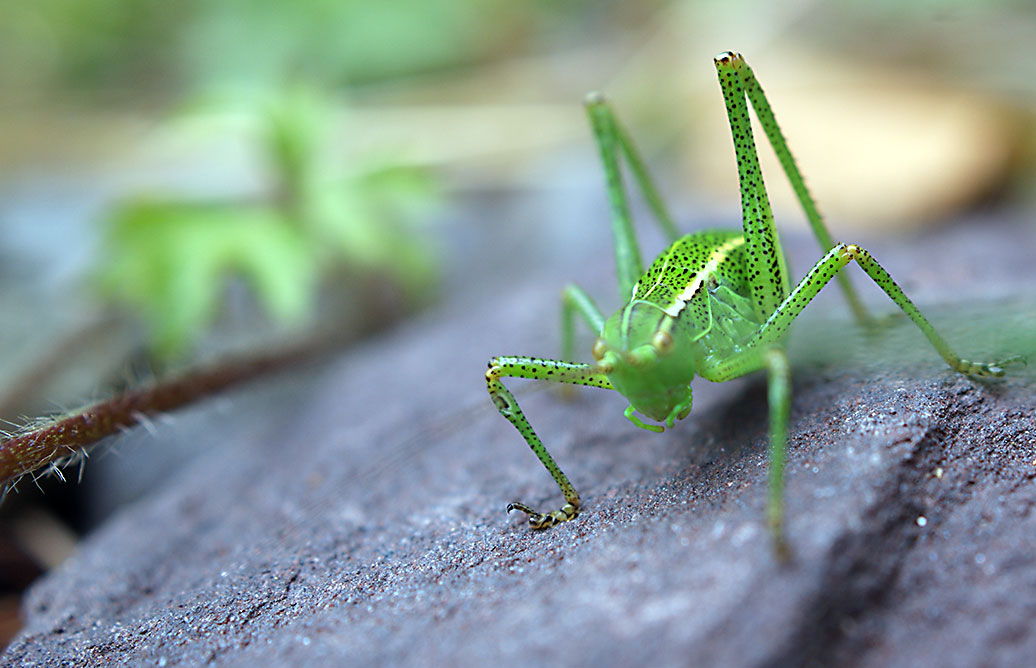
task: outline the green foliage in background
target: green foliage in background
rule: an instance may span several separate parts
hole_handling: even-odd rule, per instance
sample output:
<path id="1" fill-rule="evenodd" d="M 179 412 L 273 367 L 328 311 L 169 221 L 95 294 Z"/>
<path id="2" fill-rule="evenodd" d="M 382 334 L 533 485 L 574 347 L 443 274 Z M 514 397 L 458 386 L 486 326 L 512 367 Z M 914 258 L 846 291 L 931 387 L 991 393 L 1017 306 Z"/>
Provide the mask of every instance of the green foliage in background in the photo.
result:
<path id="1" fill-rule="evenodd" d="M 246 280 L 267 311 L 278 320 L 289 323 L 301 321 L 310 309 L 317 271 L 305 238 L 272 209 L 168 202 L 137 202 L 116 213 L 111 222 L 107 240 L 110 256 L 104 267 L 102 283 L 105 294 L 136 309 L 150 325 L 152 346 L 161 356 L 179 352 L 216 317 L 226 279 L 238 275 Z"/>
<path id="2" fill-rule="evenodd" d="M 140 314 L 148 325 L 152 350 L 160 357 L 168 358 L 186 351 L 217 318 L 229 280 L 243 280 L 269 318 L 289 327 L 302 326 L 312 317 L 321 277 L 336 272 L 352 278 L 374 276 L 390 281 L 411 301 L 424 296 L 434 283 L 433 259 L 427 248 L 414 238 L 414 221 L 426 217 L 436 194 L 427 176 L 413 169 L 381 166 L 376 158 L 350 165 L 350 176 L 342 177 L 342 168 L 323 164 L 327 107 L 311 88 L 298 86 L 258 105 L 262 129 L 259 138 L 272 175 L 273 191 L 261 202 L 207 202 L 140 200 L 124 205 L 107 223 L 100 283 L 104 296 Z M 334 290 L 350 290 L 354 285 L 335 285 Z"/>
<path id="3" fill-rule="evenodd" d="M 221 0 L 215 3 L 202 0 L 0 0 L 0 83 L 21 88 L 46 88 L 62 93 L 136 102 L 231 86 L 275 85 L 296 76 L 331 85 L 351 84 L 432 71 L 504 56 L 558 31 L 586 34 L 596 4 L 588 0 L 559 4 L 545 0 L 517 3 L 501 0 L 396 0 L 382 3 L 365 0 Z"/>
<path id="4" fill-rule="evenodd" d="M 382 3 L 365 0 L 313 0 L 292 4 L 277 0 L 226 0 L 207 4 L 184 33 L 184 63 L 192 78 L 205 84 L 275 79 L 285 71 L 305 71 L 307 75 L 326 81 L 363 81 L 447 66 L 488 47 L 484 17 L 493 11 L 508 15 L 507 3 L 500 0 L 400 0 Z"/>

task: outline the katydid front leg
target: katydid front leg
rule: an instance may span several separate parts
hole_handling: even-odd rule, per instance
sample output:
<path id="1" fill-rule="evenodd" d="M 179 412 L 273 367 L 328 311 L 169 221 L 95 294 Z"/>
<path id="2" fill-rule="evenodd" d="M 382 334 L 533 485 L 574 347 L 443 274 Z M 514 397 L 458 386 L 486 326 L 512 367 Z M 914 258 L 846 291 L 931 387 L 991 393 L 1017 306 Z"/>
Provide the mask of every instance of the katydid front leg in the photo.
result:
<path id="1" fill-rule="evenodd" d="M 785 538 L 783 501 L 784 491 L 784 475 L 787 447 L 787 435 L 791 401 L 791 383 L 790 366 L 783 348 L 777 345 L 758 345 L 713 365 L 704 366 L 699 370 L 702 377 L 713 382 L 725 382 L 765 368 L 767 372 L 767 395 L 769 410 L 769 489 L 767 507 L 767 520 L 778 558 L 784 559 L 789 555 Z"/>
<path id="2" fill-rule="evenodd" d="M 613 389 L 606 375 L 591 365 L 536 358 L 511 356 L 491 358 L 485 377 L 489 394 L 500 413 L 514 425 L 558 485 L 566 501 L 561 509 L 541 514 L 522 502 L 513 502 L 507 506 L 507 511 L 519 510 L 528 514 L 530 526 L 535 529 L 544 529 L 576 517 L 580 509 L 580 501 L 578 493 L 547 450 L 529 423 L 513 395 L 503 384 L 501 378 L 508 377 L 549 380 L 556 382 Z"/>
<path id="3" fill-rule="evenodd" d="M 628 299 L 634 285 L 641 277 L 643 266 L 633 226 L 619 160 L 624 157 L 647 200 L 657 222 L 667 236 L 675 240 L 677 231 L 637 150 L 605 99 L 598 94 L 590 94 L 586 101 L 586 109 L 604 167 L 610 204 L 616 268 L 622 300 Z M 499 411 L 515 426 L 562 491 L 567 503 L 556 511 L 540 513 L 523 503 L 510 503 L 507 510 L 519 510 L 528 514 L 530 526 L 539 530 L 574 518 L 580 510 L 579 496 L 531 426 L 514 397 L 500 381 L 505 377 L 543 379 L 561 383 L 614 389 L 606 374 L 599 366 L 527 357 L 496 357 L 491 360 L 486 375 L 487 389 Z M 561 316 L 562 357 L 574 357 L 575 319 L 577 313 L 595 335 L 600 335 L 606 320 L 588 294 L 576 285 L 568 285 L 563 292 Z"/>

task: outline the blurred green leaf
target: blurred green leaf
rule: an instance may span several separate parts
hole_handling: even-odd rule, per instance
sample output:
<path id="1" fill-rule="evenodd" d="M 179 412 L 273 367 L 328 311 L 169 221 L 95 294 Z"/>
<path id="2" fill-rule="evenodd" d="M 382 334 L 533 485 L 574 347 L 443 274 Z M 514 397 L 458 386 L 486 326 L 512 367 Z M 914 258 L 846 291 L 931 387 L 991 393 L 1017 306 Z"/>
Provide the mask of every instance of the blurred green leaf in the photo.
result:
<path id="1" fill-rule="evenodd" d="M 135 201 L 121 208 L 109 221 L 105 248 L 106 258 L 100 282 L 105 296 L 138 312 L 148 324 L 154 353 L 164 358 L 182 353 L 206 331 L 217 317 L 228 280 L 236 277 L 246 281 L 261 308 L 273 319 L 287 326 L 300 326 L 310 317 L 321 277 L 344 268 L 349 280 L 372 276 L 393 282 L 412 304 L 434 287 L 435 266 L 427 245 L 415 239 L 413 220 L 427 216 L 436 193 L 429 178 L 415 169 L 387 166 L 386 159 L 354 158 L 348 179 L 322 157 L 325 127 L 330 107 L 314 89 L 297 83 L 276 94 L 251 99 L 251 110 L 262 130 L 257 136 L 272 172 L 273 191 L 259 202 Z M 349 283 L 335 285 L 336 290 L 351 290 Z"/>
<path id="2" fill-rule="evenodd" d="M 412 235 L 413 229 L 403 221 L 419 220 L 428 216 L 428 204 L 434 200 L 434 191 L 428 178 L 411 169 L 391 168 L 374 172 L 327 187 L 316 189 L 307 203 L 307 219 L 315 236 L 332 256 L 337 256 L 345 265 L 388 273 L 407 291 L 423 291 L 434 272 L 430 252 Z"/>
<path id="3" fill-rule="evenodd" d="M 107 241 L 110 259 L 100 274 L 102 290 L 109 297 L 139 310 L 150 325 L 154 349 L 162 357 L 177 354 L 212 322 L 218 311 L 221 294 L 228 276 L 239 276 L 248 281 L 266 311 L 283 323 L 297 326 L 309 312 L 316 275 L 307 240 L 274 212 L 257 208 L 171 203 L 135 203 L 124 208 L 112 220 Z"/>
<path id="4" fill-rule="evenodd" d="M 484 57 L 521 39 L 538 20 L 548 25 L 558 13 L 551 3 L 514 3 L 503 0 L 399 0 L 383 3 L 360 0 L 223 0 L 219 2 L 143 0 L 0 0 L 0 80 L 48 85 L 78 91 L 132 91 L 138 100 L 140 95 L 241 86 L 274 86 L 297 76 L 329 84 L 354 83 L 445 68 Z"/>

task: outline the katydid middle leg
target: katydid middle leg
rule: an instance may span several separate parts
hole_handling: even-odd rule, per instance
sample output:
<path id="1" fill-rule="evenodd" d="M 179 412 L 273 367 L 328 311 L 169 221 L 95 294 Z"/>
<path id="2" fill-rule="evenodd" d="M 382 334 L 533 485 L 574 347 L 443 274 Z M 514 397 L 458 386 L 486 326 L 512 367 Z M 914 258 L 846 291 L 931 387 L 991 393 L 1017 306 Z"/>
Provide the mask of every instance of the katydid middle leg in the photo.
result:
<path id="1" fill-rule="evenodd" d="M 837 244 L 806 275 L 796 286 L 781 305 L 772 313 L 757 333 L 747 344 L 752 347 L 767 346 L 780 342 L 789 326 L 805 307 L 834 276 L 850 262 L 855 260 L 866 273 L 921 331 L 940 355 L 952 369 L 969 376 L 986 377 L 999 377 L 1005 375 L 1001 365 L 1014 360 L 1006 360 L 998 362 L 974 362 L 961 358 L 929 322 L 883 267 L 863 248 L 854 244 Z"/>

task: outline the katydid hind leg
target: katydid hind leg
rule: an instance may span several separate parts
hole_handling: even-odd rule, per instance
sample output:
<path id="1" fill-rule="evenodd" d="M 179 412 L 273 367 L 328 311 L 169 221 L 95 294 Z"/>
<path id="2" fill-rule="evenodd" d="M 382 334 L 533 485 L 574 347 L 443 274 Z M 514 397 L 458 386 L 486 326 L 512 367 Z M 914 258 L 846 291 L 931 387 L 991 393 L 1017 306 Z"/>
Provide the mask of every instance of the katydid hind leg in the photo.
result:
<path id="1" fill-rule="evenodd" d="M 670 241 L 674 241 L 680 235 L 638 149 L 621 123 L 608 101 L 599 93 L 593 93 L 587 96 L 585 105 L 604 168 L 612 219 L 612 230 L 617 274 L 621 300 L 627 300 L 631 294 L 633 286 L 643 273 L 643 264 L 633 224 L 628 194 L 625 187 L 619 156 L 624 159 L 656 222 Z"/>
<path id="2" fill-rule="evenodd" d="M 657 223 L 670 242 L 675 241 L 680 235 L 673 219 L 655 183 L 648 170 L 639 150 L 626 129 L 616 117 L 613 124 L 618 136 L 620 147 L 637 184 Z"/>
<path id="3" fill-rule="evenodd" d="M 586 101 L 586 109 L 599 151 L 604 170 L 611 214 L 611 221 L 617 278 L 619 285 L 620 299 L 627 300 L 643 271 L 643 264 L 632 221 L 632 217 L 619 162 L 620 144 L 615 117 L 606 101 L 599 95 L 589 95 Z"/>
<path id="4" fill-rule="evenodd" d="M 749 287 L 754 310 L 760 321 L 774 311 L 788 293 L 789 278 L 766 189 L 763 181 L 749 116 L 744 87 L 740 72 L 745 63 L 739 54 L 727 52 L 715 57 L 715 64 L 725 103 L 737 161 L 745 242 L 748 251 L 745 270 L 749 278 Z"/>
<path id="5" fill-rule="evenodd" d="M 825 222 L 809 190 L 779 126 L 773 111 L 760 84 L 748 63 L 742 59 L 742 65 L 738 70 L 743 87 L 760 123 L 805 214 L 822 252 L 834 247 L 835 243 Z M 861 325 L 870 326 L 874 321 L 859 298 L 847 274 L 839 273 L 837 279 L 854 316 Z"/>

